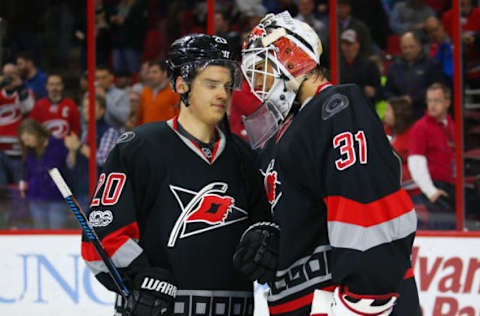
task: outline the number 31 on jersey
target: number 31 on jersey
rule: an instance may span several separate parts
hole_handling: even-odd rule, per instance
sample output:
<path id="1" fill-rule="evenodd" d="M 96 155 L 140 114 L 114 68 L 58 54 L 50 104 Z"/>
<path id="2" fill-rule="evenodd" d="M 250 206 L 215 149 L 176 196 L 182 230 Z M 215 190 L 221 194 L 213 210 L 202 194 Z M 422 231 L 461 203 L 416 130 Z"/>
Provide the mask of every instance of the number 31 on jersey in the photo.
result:
<path id="1" fill-rule="evenodd" d="M 359 143 L 358 144 L 358 155 L 360 164 L 367 164 L 367 142 L 364 131 L 360 130 L 354 135 L 350 132 L 343 132 L 337 135 L 333 139 L 333 145 L 335 149 L 339 147 L 340 153 L 340 158 L 335 161 L 336 168 L 341 171 L 346 169 L 354 165 L 357 161 L 357 155 L 355 147 L 355 142 Z"/>

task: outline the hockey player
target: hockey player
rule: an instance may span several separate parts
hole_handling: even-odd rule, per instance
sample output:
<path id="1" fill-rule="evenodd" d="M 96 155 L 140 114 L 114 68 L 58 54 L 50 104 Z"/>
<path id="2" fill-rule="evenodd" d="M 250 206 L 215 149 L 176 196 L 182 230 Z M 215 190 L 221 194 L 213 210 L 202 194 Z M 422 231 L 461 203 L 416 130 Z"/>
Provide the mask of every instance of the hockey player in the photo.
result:
<path id="1" fill-rule="evenodd" d="M 112 151 L 98 180 L 98 184 L 87 216 L 97 232 L 106 250 L 121 273 L 132 293 L 125 304 L 117 302 L 117 315 L 207 315 L 244 316 L 253 314 L 252 283 L 239 271 L 234 269 L 232 259 L 235 248 L 243 234 L 246 239 L 261 241 L 259 236 L 278 236 L 278 227 L 273 223 L 263 187 L 263 180 L 254 164 L 254 153 L 245 142 L 216 126 L 224 119 L 235 82 L 235 65 L 231 59 L 227 42 L 221 37 L 198 34 L 183 37 L 172 44 L 167 61 L 169 78 L 173 88 L 181 97 L 181 110 L 178 116 L 168 121 L 150 123 L 123 134 Z M 82 242 L 82 256 L 99 281 L 109 289 L 114 290 L 104 264 L 89 243 Z M 262 260 L 275 257 L 267 251 L 256 256 Z M 256 272 L 261 277 L 274 273 L 263 269 Z"/>
<path id="2" fill-rule="evenodd" d="M 254 94 L 262 101 L 262 105 L 243 120 L 253 147 L 263 147 L 261 171 L 274 219 L 280 225 L 279 262 L 275 277 L 269 281 L 270 291 L 268 299 L 270 314 L 347 316 L 352 315 L 419 315 L 418 293 L 410 269 L 410 255 L 416 228 L 416 214 L 408 195 L 400 186 L 401 164 L 384 134 L 382 126 L 361 90 L 355 85 L 332 86 L 322 75 L 319 60 L 322 50 L 321 42 L 315 32 L 306 24 L 294 19 L 286 11 L 277 15 L 267 15 L 250 33 L 244 43 L 242 53 L 242 71 Z M 234 261 L 246 274 L 250 274 L 251 261 L 243 257 L 242 249 L 249 246 L 250 240 L 243 239 Z"/>

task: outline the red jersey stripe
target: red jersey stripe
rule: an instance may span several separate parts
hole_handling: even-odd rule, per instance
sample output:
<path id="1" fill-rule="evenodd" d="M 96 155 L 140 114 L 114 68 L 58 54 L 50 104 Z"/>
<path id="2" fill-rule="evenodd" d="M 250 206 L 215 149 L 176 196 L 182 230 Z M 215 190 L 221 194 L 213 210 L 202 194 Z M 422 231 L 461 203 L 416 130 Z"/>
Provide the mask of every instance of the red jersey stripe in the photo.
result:
<path id="1" fill-rule="evenodd" d="M 111 258 L 115 253 L 126 241 L 130 239 L 134 239 L 138 240 L 140 236 L 137 222 L 134 222 L 106 236 L 102 240 L 102 244 L 107 254 Z M 87 261 L 96 261 L 101 260 L 94 247 L 92 243 L 83 241 L 81 248 L 81 254 L 83 259 Z"/>
<path id="2" fill-rule="evenodd" d="M 328 221 L 331 222 L 335 221 L 362 226 L 368 227 L 383 223 L 410 212 L 414 207 L 408 195 L 404 189 L 400 189 L 400 190 L 376 201 L 364 204 L 350 199 L 339 196 L 329 196 L 324 199 L 328 212 Z"/>

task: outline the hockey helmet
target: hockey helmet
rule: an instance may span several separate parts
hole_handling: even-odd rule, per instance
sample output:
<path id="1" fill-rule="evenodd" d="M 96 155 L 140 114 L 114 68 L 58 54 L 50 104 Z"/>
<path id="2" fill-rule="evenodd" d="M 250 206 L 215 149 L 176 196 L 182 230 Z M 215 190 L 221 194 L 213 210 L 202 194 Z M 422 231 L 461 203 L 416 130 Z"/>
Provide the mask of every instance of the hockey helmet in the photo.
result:
<path id="1" fill-rule="evenodd" d="M 276 15 L 269 14 L 263 18 L 259 24 L 249 33 L 243 44 L 241 70 L 253 94 L 263 103 L 255 112 L 243 119 L 252 147 L 256 148 L 260 146 L 277 131 L 290 112 L 299 89 L 307 74 L 317 66 L 322 52 L 322 45 L 318 36 L 312 28 L 307 24 L 291 17 L 288 10 Z"/>
<path id="2" fill-rule="evenodd" d="M 177 92 L 175 84 L 176 80 L 179 76 L 183 78 L 191 88 L 191 83 L 198 71 L 210 65 L 214 65 L 225 66 L 231 70 L 233 88 L 237 88 L 241 82 L 241 75 L 236 62 L 231 58 L 232 54 L 229 46 L 227 40 L 219 36 L 202 34 L 190 34 L 176 40 L 171 45 L 166 62 L 167 64 L 167 72 L 173 91 Z M 188 92 L 180 95 L 184 104 L 188 106 Z"/>

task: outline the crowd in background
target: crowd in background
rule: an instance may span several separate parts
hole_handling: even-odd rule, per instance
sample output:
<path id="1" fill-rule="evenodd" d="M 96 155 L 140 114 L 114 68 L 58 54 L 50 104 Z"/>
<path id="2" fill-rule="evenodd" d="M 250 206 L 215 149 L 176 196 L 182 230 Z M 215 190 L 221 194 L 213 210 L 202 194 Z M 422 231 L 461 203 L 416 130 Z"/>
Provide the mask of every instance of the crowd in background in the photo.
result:
<path id="1" fill-rule="evenodd" d="M 49 1 L 6 0 L 0 2 L 0 121 L 0 228 L 61 228 L 76 227 L 60 195 L 48 177 L 48 168 L 57 167 L 66 178 L 83 207 L 88 207 L 88 163 L 90 148 L 88 133 L 89 108 L 87 92 L 86 51 L 86 1 L 53 0 Z M 452 100 L 453 66 L 453 14 L 449 0 L 337 0 L 337 9 L 339 36 L 339 70 L 341 83 L 355 83 L 360 86 L 385 125 L 386 132 L 403 161 L 402 182 L 417 206 L 421 229 L 454 229 L 455 138 Z M 121 133 L 146 123 L 167 120 L 178 114 L 179 97 L 169 86 L 164 60 L 171 42 L 185 34 L 206 32 L 207 2 L 193 0 L 171 1 L 147 0 L 95 0 L 96 86 L 95 106 L 96 130 L 96 160 L 99 173 L 109 153 Z M 236 58 L 240 60 L 242 40 L 267 12 L 277 13 L 287 10 L 295 17 L 310 25 L 321 38 L 324 48 L 321 63 L 328 66 L 330 58 L 329 37 L 329 9 L 327 0 L 216 0 L 215 5 L 215 33 L 227 39 Z M 480 89 L 480 10 L 474 0 L 461 0 L 461 39 L 463 51 L 463 85 L 470 89 Z M 247 140 L 241 117 L 250 114 L 257 100 L 244 82 L 240 91 L 234 91 L 229 115 L 232 131 Z M 480 218 L 480 210 L 475 209 L 479 168 L 473 164 L 468 165 L 471 176 L 468 183 L 467 219 L 477 222 Z M 466 117 L 465 150 L 480 148 L 479 131 L 474 133 L 480 113 L 473 111 Z M 476 96 L 467 96 L 466 103 L 480 103 Z"/>

